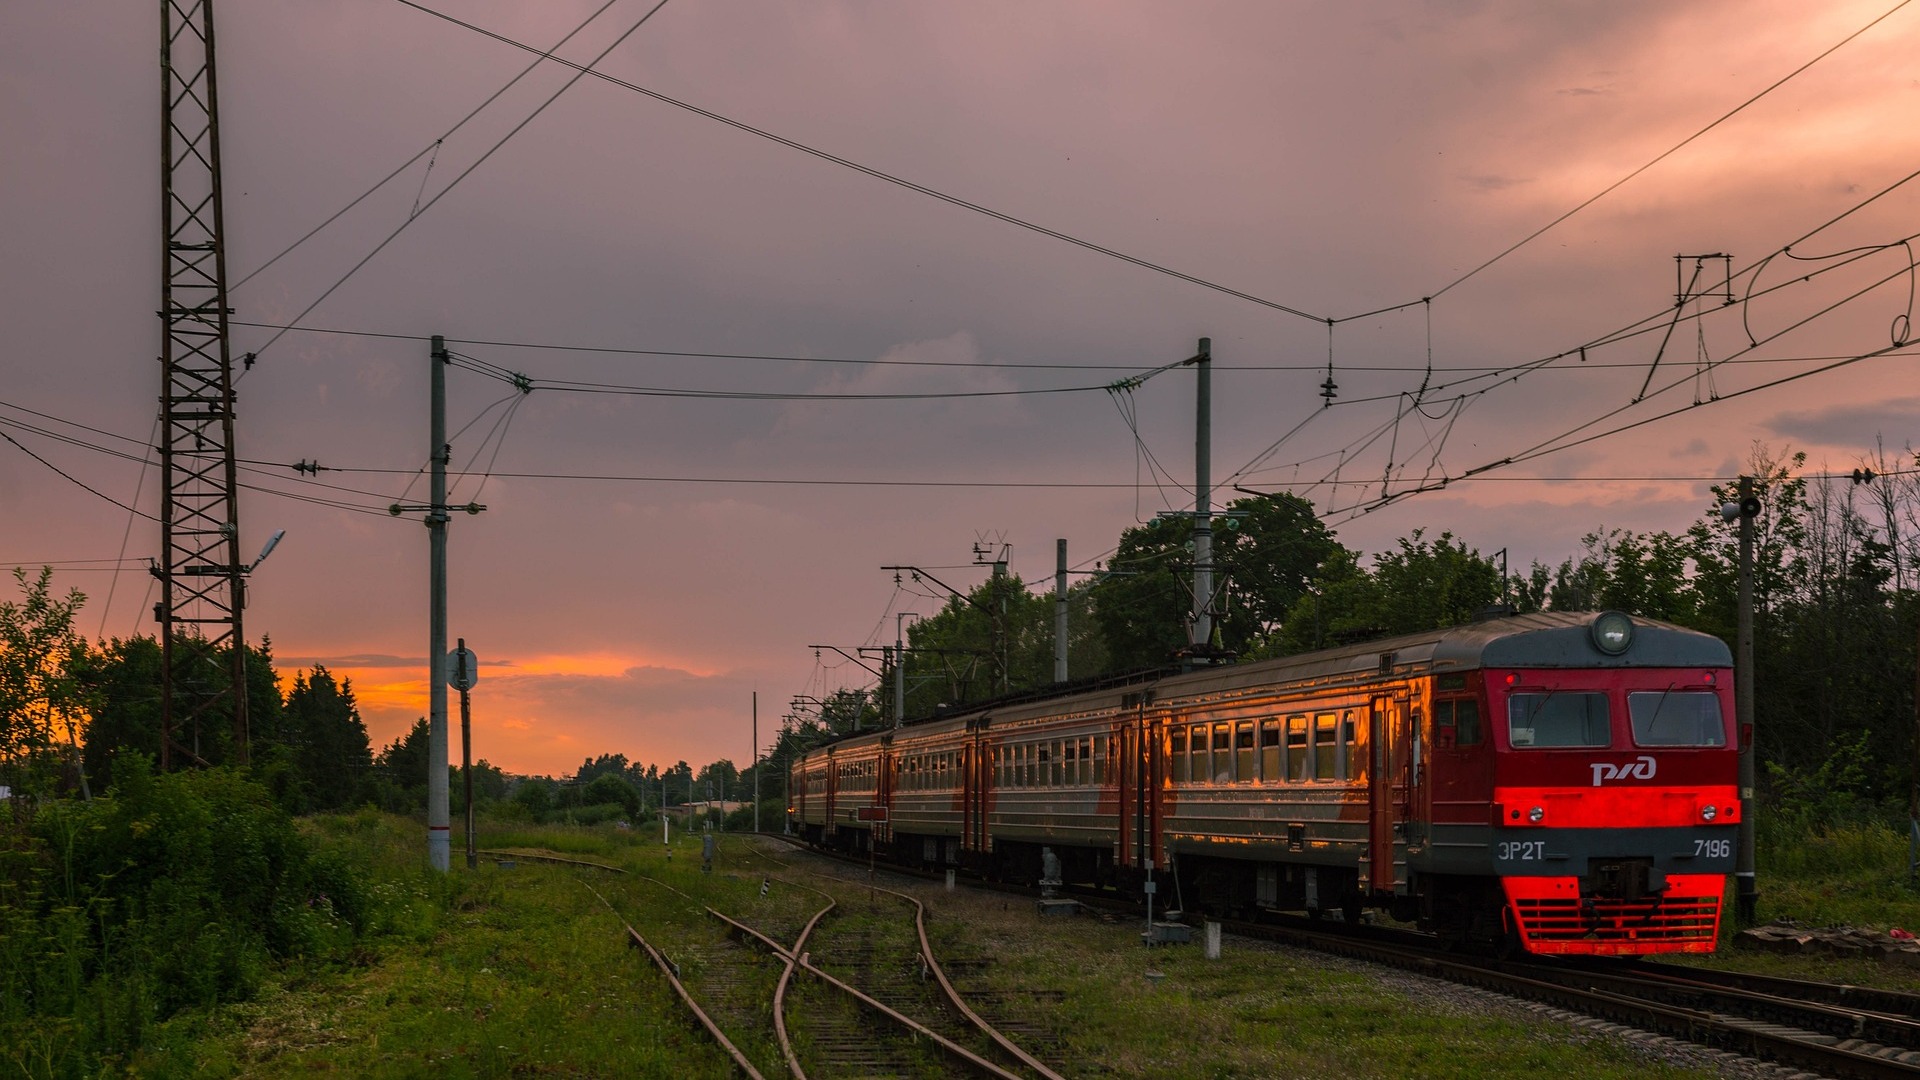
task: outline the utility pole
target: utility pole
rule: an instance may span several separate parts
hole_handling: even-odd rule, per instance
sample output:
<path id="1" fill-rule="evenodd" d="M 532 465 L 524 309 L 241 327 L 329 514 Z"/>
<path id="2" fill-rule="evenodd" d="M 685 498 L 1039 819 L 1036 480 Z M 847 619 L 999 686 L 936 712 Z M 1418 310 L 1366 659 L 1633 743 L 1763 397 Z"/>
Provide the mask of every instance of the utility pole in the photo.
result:
<path id="1" fill-rule="evenodd" d="M 754 691 L 752 697 L 752 738 L 754 774 L 753 797 L 754 810 L 753 815 L 753 830 L 757 835 L 760 831 L 760 762 L 757 732 L 757 691 Z"/>
<path id="2" fill-rule="evenodd" d="M 1067 539 L 1059 538 L 1056 545 L 1056 561 L 1055 646 L 1054 682 L 1058 684 L 1068 682 L 1068 636 L 1069 626 Z"/>
<path id="3" fill-rule="evenodd" d="M 1197 373 L 1195 514 L 1193 532 L 1195 559 L 1193 583 L 1194 607 L 1192 645 L 1196 655 L 1202 655 L 1211 648 L 1213 578 L 1210 469 L 1210 401 L 1211 395 L 1210 338 L 1199 338 L 1196 355 L 1192 360 Z"/>
<path id="4" fill-rule="evenodd" d="M 904 711 L 905 678 L 904 661 L 905 656 L 903 631 L 904 618 L 915 613 L 903 612 L 896 612 L 896 640 L 894 648 L 893 687 L 893 727 L 898 728 L 904 724 Z"/>
<path id="5" fill-rule="evenodd" d="M 1735 675 L 1736 719 L 1738 731 L 1738 781 L 1741 812 L 1738 827 L 1735 871 L 1736 883 L 1736 920 L 1750 926 L 1756 918 L 1757 892 L 1755 845 L 1755 810 L 1756 756 L 1753 653 L 1753 529 L 1761 508 L 1752 477 L 1742 476 L 1738 480 L 1737 501 L 1723 503 L 1719 509 L 1724 521 L 1738 523 L 1738 576 Z"/>
<path id="6" fill-rule="evenodd" d="M 447 650 L 446 546 L 449 517 L 446 506 L 446 468 L 451 455 L 445 436 L 445 370 L 449 360 L 442 335 L 434 335 L 431 341 L 430 500 L 426 521 L 430 539 L 430 690 L 428 780 L 428 845 L 430 865 L 443 873 L 450 865 L 450 818 L 448 772 L 447 682 L 444 667 Z"/>
<path id="7" fill-rule="evenodd" d="M 447 503 L 446 470 L 452 453 L 445 434 L 445 371 L 450 359 L 442 335 L 433 335 L 430 348 L 430 502 L 425 505 L 391 504 L 389 514 L 424 511 L 430 542 L 429 594 L 430 614 L 429 653 L 429 741 L 427 775 L 428 856 L 431 867 L 445 873 L 450 867 L 449 741 L 447 707 L 447 597 L 446 548 L 450 509 Z M 485 506 L 471 502 L 459 508 L 470 514 L 481 513 Z"/>
<path id="8" fill-rule="evenodd" d="M 231 367 L 212 0 L 166 0 L 161 6 L 163 279 L 159 314 L 164 324 L 160 396 L 161 558 L 152 569 L 162 588 L 155 610 L 162 650 L 160 769 L 166 771 L 185 761 L 206 766 L 200 743 L 201 718 L 226 705 L 231 713 L 234 764 L 248 761 L 246 642 L 242 620 L 245 567 L 240 560 L 234 432 L 235 400 Z M 226 687 L 215 680 L 225 648 Z"/>
<path id="9" fill-rule="evenodd" d="M 1744 925 L 1753 925 L 1757 912 L 1757 884 L 1754 822 L 1756 766 L 1753 651 L 1754 647 L 1753 608 L 1753 525 L 1760 506 L 1754 494 L 1752 477 L 1739 479 L 1739 562 L 1737 627 L 1736 714 L 1741 737 L 1738 778 L 1741 806 L 1736 863 L 1736 918 Z"/>

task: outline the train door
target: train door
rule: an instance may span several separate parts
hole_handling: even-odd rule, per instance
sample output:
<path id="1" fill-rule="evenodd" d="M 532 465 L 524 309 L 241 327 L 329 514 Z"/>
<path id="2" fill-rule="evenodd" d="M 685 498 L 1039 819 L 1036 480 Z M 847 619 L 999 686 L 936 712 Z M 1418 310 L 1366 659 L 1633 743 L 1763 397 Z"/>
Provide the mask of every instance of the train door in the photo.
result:
<path id="1" fill-rule="evenodd" d="M 1114 731 L 1114 763 L 1119 778 L 1116 864 L 1138 870 L 1146 869 L 1148 859 L 1156 858 L 1159 809 L 1157 770 L 1152 751 L 1152 731 L 1145 709 L 1151 697 L 1145 694 L 1129 694 L 1123 700 L 1129 710 Z"/>
<path id="2" fill-rule="evenodd" d="M 1168 765 L 1165 754 L 1161 750 L 1163 743 L 1162 729 L 1168 720 L 1165 716 L 1149 717 L 1143 725 L 1142 767 L 1146 796 L 1146 821 L 1145 850 L 1157 870 L 1166 870 L 1169 866 L 1164 848 L 1164 821 L 1166 772 Z"/>
<path id="3" fill-rule="evenodd" d="M 823 817 L 825 835 L 831 837 L 837 834 L 838 826 L 835 817 L 835 808 L 838 783 L 838 765 L 833 748 L 828 747 L 824 770 Z"/>
<path id="4" fill-rule="evenodd" d="M 969 724 L 966 740 L 961 749 L 961 850 L 973 854 L 976 862 L 983 862 L 990 849 L 987 813 L 993 776 L 991 747 L 986 735 L 986 723 L 984 719 Z"/>
<path id="5" fill-rule="evenodd" d="M 897 757 L 893 752 L 891 735 L 882 738 L 875 767 L 876 771 L 873 804 L 883 810 L 884 816 L 873 822 L 873 842 L 878 845 L 891 845 L 893 836 L 892 809 Z"/>
<path id="6" fill-rule="evenodd" d="M 1371 700 L 1369 736 L 1369 848 L 1368 867 L 1369 889 L 1377 893 L 1393 891 L 1397 882 L 1396 867 L 1397 842 L 1403 837 L 1413 809 L 1413 768 L 1415 736 L 1409 721 L 1410 713 L 1405 699 L 1379 695 Z"/>
<path id="7" fill-rule="evenodd" d="M 1116 822 L 1117 849 L 1115 856 L 1117 865 L 1137 869 L 1142 867 L 1138 840 L 1144 829 L 1144 792 L 1139 782 L 1139 718 L 1136 712 L 1116 725 L 1113 732 L 1113 765 L 1117 774 L 1118 788 Z"/>

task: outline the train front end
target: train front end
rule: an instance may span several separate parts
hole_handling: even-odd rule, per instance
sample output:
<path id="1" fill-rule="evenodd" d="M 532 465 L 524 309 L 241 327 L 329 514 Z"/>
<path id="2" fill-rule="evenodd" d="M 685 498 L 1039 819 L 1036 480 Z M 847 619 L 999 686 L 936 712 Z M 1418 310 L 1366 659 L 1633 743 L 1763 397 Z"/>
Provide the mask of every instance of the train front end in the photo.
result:
<path id="1" fill-rule="evenodd" d="M 1505 932 L 1512 943 L 1533 954 L 1632 955 L 1711 952 L 1715 948 L 1727 875 L 1733 872 L 1741 812 L 1731 658 L 1723 642 L 1706 635 L 1609 611 L 1571 633 L 1488 651 L 1482 672 L 1494 751 L 1489 854 L 1505 895 Z"/>

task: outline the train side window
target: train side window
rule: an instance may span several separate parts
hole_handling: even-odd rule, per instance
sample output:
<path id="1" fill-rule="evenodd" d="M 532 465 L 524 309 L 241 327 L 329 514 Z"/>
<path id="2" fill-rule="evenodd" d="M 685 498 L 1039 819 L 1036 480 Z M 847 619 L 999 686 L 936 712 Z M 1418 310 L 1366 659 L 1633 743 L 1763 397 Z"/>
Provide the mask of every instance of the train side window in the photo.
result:
<path id="1" fill-rule="evenodd" d="M 1261 777 L 1266 781 L 1271 782 L 1285 779 L 1280 720 L 1276 718 L 1265 718 L 1260 723 Z"/>
<path id="2" fill-rule="evenodd" d="M 1232 725 L 1224 723 L 1213 725 L 1212 754 L 1212 778 L 1214 783 L 1229 783 L 1232 779 Z"/>
<path id="3" fill-rule="evenodd" d="M 1551 691 L 1543 693 L 1513 693 L 1508 701 L 1510 743 L 1516 748 L 1605 747 L 1610 745 L 1610 726 L 1607 694 L 1602 692 Z"/>
<path id="4" fill-rule="evenodd" d="M 1205 783 L 1211 775 L 1209 764 L 1209 729 L 1205 724 L 1190 726 L 1188 730 L 1190 734 L 1191 778 L 1194 782 Z"/>
<path id="5" fill-rule="evenodd" d="M 1287 745 L 1287 772 L 1293 779 L 1304 780 L 1309 778 L 1310 766 L 1310 735 L 1306 717 L 1297 715 L 1288 718 Z"/>
<path id="6" fill-rule="evenodd" d="M 1314 778 L 1323 780 L 1334 779 L 1336 775 L 1337 729 L 1337 715 L 1330 713 L 1315 715 L 1314 752 Z"/>
<path id="7" fill-rule="evenodd" d="M 1366 758 L 1359 748 L 1357 736 L 1357 724 L 1353 709 L 1343 712 L 1340 727 L 1340 744 L 1341 748 L 1339 778 L 1350 781 L 1363 781 L 1366 777 Z"/>
<path id="8" fill-rule="evenodd" d="M 1174 727 L 1169 733 L 1170 745 L 1169 749 L 1171 780 L 1176 783 L 1189 782 L 1191 775 L 1189 764 L 1187 730 L 1183 727 Z"/>
<path id="9" fill-rule="evenodd" d="M 1246 781 L 1256 780 L 1258 775 L 1256 771 L 1255 727 L 1252 721 L 1240 721 L 1235 728 L 1235 780 Z"/>
<path id="10" fill-rule="evenodd" d="M 1085 737 L 1080 740 L 1080 764 L 1079 783 L 1088 784 L 1094 782 L 1094 777 L 1092 761 L 1092 753 L 1093 741 L 1091 737 Z"/>
<path id="11" fill-rule="evenodd" d="M 1630 692 L 1627 697 L 1634 742 L 1638 746 L 1722 747 L 1726 745 L 1725 721 L 1718 698 L 1711 691 L 1664 691 L 1660 692 Z"/>
<path id="12" fill-rule="evenodd" d="M 1066 740 L 1063 746 L 1064 757 L 1063 782 L 1069 785 L 1078 783 L 1079 757 L 1077 740 Z"/>
<path id="13" fill-rule="evenodd" d="M 1037 765 L 1035 786 L 1045 786 L 1050 783 L 1049 775 L 1054 766 L 1054 756 L 1049 745 L 1042 744 L 1037 747 Z"/>
<path id="14" fill-rule="evenodd" d="M 1106 780 L 1107 736 L 1096 736 L 1093 741 L 1094 765 L 1094 783 L 1099 784 L 1104 784 Z"/>
<path id="15" fill-rule="evenodd" d="M 1064 780 L 1064 773 L 1063 744 L 1055 741 L 1052 745 L 1052 763 L 1048 776 L 1048 783 L 1053 786 L 1059 786 Z"/>

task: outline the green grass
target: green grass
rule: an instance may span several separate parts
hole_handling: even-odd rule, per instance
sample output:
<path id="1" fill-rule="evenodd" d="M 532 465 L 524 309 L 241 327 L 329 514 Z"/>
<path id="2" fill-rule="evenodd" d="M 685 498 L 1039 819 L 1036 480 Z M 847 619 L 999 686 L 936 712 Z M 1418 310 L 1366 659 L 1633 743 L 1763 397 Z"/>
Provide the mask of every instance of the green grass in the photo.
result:
<path id="1" fill-rule="evenodd" d="M 1559 1074 L 1586 1077 L 1705 1077 L 1714 1073 L 1674 1067 L 1633 1045 L 1548 1021 L 1518 1007 L 1462 1005 L 1450 994 L 1435 998 L 1424 993 L 1425 984 L 1364 971 L 1346 962 L 1260 945 L 1230 943 L 1218 960 L 1207 960 L 1199 944 L 1145 948 L 1135 920 L 1039 918 L 1029 903 L 960 892 L 924 894 L 936 914 L 936 948 L 952 956 L 991 956 L 995 962 L 976 984 L 1014 993 L 1038 989 L 1061 992 L 1057 1001 L 1040 996 L 1022 1011 L 1066 1041 L 1066 1051 L 1053 1055 L 1077 1075 L 1222 1078 L 1257 1077 L 1350 1077 L 1517 1078 Z"/>
<path id="2" fill-rule="evenodd" d="M 176 1017 L 124 1066 L 133 1074 L 159 1076 L 650 1076 L 696 1078 L 731 1076 L 730 1064 L 693 1025 L 641 953 L 624 947 L 622 920 L 664 945 L 700 919 L 703 904 L 788 935 L 824 902 L 805 887 L 804 857 L 780 847 L 759 855 L 745 836 L 724 836 L 712 873 L 702 873 L 699 837 L 678 835 L 664 848 L 657 831 L 506 823 L 484 830 L 484 847 L 555 852 L 627 867 L 633 875 L 586 874 L 617 909 L 612 912 L 589 892 L 579 871 L 522 860 L 508 870 L 489 857 L 467 872 L 456 834 L 453 874 L 425 870 L 423 828 L 415 821 L 365 812 L 304 821 L 308 835 L 366 870 L 373 899 L 369 933 L 348 949 L 277 968 L 254 1001 Z M 1037 988 L 1061 992 L 1022 1000 L 1021 1014 L 1065 1041 L 1042 1054 L 1076 1076 L 1219 1077 L 1702 1077 L 1631 1044 L 1544 1019 L 1525 1009 L 1433 998 L 1412 981 L 1298 953 L 1246 945 L 1208 962 L 1197 945 L 1147 950 L 1132 920 L 1040 918 L 1028 902 L 925 886 L 937 949 L 950 956 L 994 958 L 973 985 L 1017 992 Z M 1761 851 L 1761 918 L 1790 915 L 1807 924 L 1920 925 L 1920 896 L 1906 882 L 1906 840 L 1902 834 L 1851 827 L 1768 841 Z M 1710 964 L 1818 979 L 1920 989 L 1920 971 L 1868 962 L 1785 957 L 1729 948 L 1730 926 Z M 682 951 L 689 979 L 700 978 L 699 955 Z"/>
<path id="3" fill-rule="evenodd" d="M 1897 926 L 1920 934 L 1920 891 L 1909 871 L 1909 842 L 1906 833 L 1886 826 L 1854 823 L 1826 826 L 1763 821 L 1756 840 L 1757 919 L 1760 924 L 1789 919 L 1804 927 L 1852 926 L 1884 932 Z M 1740 946 L 1734 921 L 1734 884 L 1729 880 L 1720 947 L 1715 955 L 1680 962 L 1786 977 L 1920 992 L 1920 969 L 1860 955 L 1781 955 Z"/>
<path id="4" fill-rule="evenodd" d="M 197 1039 L 157 1046 L 131 1066 L 138 1074 L 224 1077 L 314 1075 L 401 1077 L 615 1076 L 697 1078 L 732 1076 L 726 1059 L 685 1022 L 667 987 L 627 948 L 620 922 L 569 869 L 522 862 L 506 870 L 489 858 L 470 873 L 456 850 L 456 873 L 443 876 L 424 869 L 424 832 L 415 822 L 363 813 L 309 823 L 316 834 L 363 856 L 375 875 L 381 927 L 348 958 L 286 968 L 265 994 L 202 1021 Z M 622 836 L 539 829 L 516 842 L 600 856 L 619 856 Z"/>

